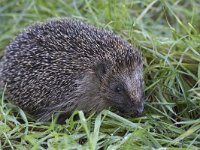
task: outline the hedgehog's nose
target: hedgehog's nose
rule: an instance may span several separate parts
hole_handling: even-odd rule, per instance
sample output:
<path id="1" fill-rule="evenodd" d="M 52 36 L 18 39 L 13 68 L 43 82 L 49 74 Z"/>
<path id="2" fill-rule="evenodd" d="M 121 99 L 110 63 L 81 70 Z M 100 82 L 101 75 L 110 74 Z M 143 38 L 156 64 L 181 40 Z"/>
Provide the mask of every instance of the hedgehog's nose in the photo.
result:
<path id="1" fill-rule="evenodd" d="M 142 115 L 143 109 L 137 109 L 136 112 L 136 116 L 138 116 L 138 117 Z"/>
<path id="2" fill-rule="evenodd" d="M 145 104 L 141 103 L 136 107 L 136 112 L 135 110 L 136 116 L 140 117 L 138 116 L 141 116 L 144 109 L 144 105 Z"/>

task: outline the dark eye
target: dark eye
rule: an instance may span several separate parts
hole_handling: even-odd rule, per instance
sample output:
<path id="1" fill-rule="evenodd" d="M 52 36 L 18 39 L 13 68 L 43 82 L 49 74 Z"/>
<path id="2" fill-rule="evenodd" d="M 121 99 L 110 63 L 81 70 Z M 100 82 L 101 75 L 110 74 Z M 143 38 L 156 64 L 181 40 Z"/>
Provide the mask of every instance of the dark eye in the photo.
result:
<path id="1" fill-rule="evenodd" d="M 124 90 L 122 86 L 116 86 L 115 88 L 115 92 L 119 93 L 123 91 Z"/>

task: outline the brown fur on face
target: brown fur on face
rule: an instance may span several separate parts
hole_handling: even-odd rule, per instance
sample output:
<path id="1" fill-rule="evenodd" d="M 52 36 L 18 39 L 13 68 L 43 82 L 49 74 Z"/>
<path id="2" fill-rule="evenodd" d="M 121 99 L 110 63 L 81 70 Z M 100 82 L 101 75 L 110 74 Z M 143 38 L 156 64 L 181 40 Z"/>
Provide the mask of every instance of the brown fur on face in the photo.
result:
<path id="1" fill-rule="evenodd" d="M 140 61 L 132 64 L 134 66 L 121 66 L 122 68 L 117 70 L 115 67 L 117 62 L 116 61 L 114 65 L 108 62 L 97 64 L 95 70 L 84 77 L 83 80 L 79 82 L 78 93 L 82 93 L 77 97 L 80 97 L 80 102 L 78 102 L 78 109 L 83 110 L 86 112 L 95 111 L 100 111 L 109 107 L 113 107 L 122 112 L 130 115 L 135 116 L 141 115 L 143 111 L 144 104 L 143 97 L 143 89 L 142 68 L 142 64 Z"/>

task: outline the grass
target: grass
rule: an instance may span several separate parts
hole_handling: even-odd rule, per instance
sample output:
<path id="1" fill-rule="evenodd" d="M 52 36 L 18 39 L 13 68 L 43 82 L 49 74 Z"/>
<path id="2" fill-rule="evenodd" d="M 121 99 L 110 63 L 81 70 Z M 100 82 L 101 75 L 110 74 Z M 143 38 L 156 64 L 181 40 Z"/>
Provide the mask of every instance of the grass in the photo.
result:
<path id="1" fill-rule="evenodd" d="M 199 33 L 200 29 L 200 4 L 199 0 L 170 0 L 166 1 L 162 0 L 134 0 L 126 0 L 122 1 L 116 0 L 82 0 L 78 1 L 72 0 L 45 1 L 35 0 L 16 0 L 10 1 L 4 0 L 0 0 L 0 47 L 1 53 L 13 38 L 28 25 L 38 21 L 43 21 L 49 18 L 70 17 L 79 19 L 101 28 L 111 30 L 125 38 L 131 43 L 136 46 L 142 51 L 144 58 L 144 69 L 145 91 L 146 102 L 145 111 L 142 117 L 138 118 L 124 118 L 110 111 L 106 110 L 97 115 L 92 115 L 87 117 L 81 112 L 76 112 L 68 119 L 64 125 L 60 125 L 55 123 L 54 119 L 50 122 L 45 123 L 33 121 L 25 115 L 23 111 L 7 102 L 2 95 L 0 103 L 0 149 L 47 149 L 104 149 L 113 150 L 117 149 L 124 150 L 142 149 L 177 150 L 181 149 L 186 150 L 196 150 L 200 148 L 200 37 Z M 75 115 L 79 115 L 80 119 L 76 120 L 73 119 Z"/>

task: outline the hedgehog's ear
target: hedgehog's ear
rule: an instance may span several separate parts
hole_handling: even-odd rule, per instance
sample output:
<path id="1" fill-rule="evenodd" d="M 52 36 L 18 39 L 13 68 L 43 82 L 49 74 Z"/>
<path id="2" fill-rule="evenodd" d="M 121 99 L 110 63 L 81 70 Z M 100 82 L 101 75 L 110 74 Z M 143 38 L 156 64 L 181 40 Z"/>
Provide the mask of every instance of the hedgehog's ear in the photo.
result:
<path id="1" fill-rule="evenodd" d="M 100 80 L 103 78 L 108 71 L 109 69 L 109 64 L 105 62 L 100 62 L 102 63 L 98 63 L 95 67 L 94 69 L 97 76 Z"/>

